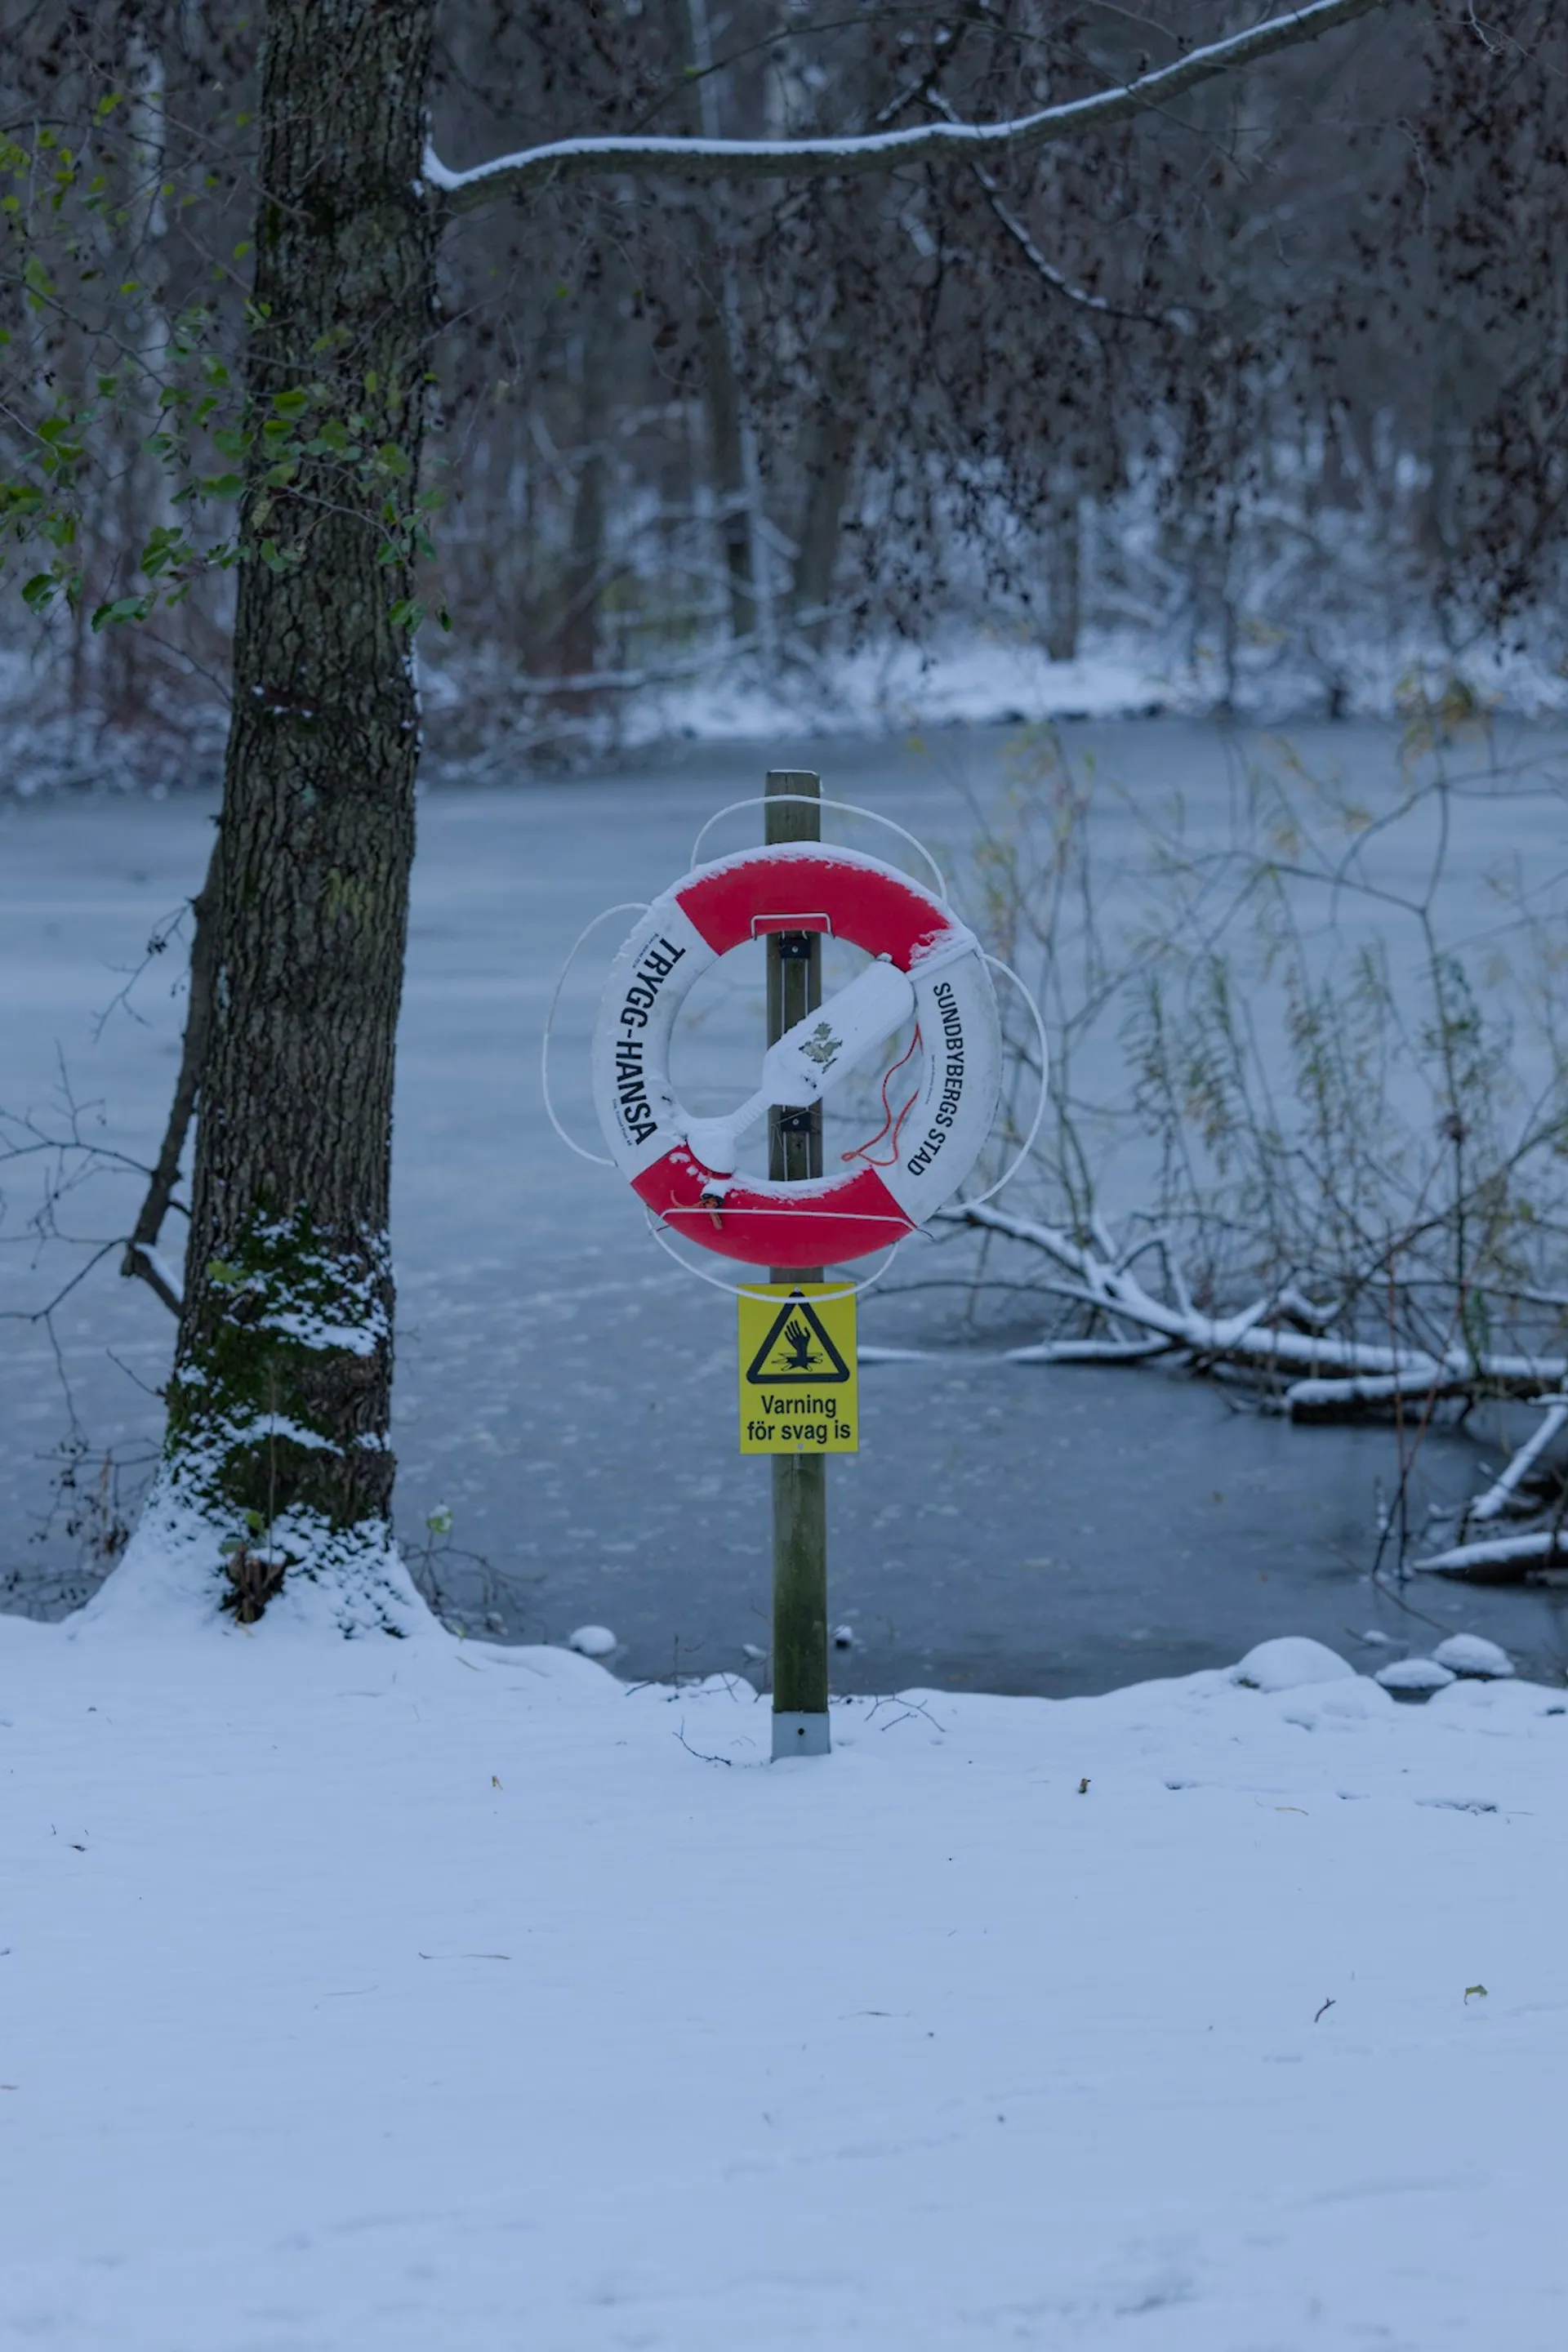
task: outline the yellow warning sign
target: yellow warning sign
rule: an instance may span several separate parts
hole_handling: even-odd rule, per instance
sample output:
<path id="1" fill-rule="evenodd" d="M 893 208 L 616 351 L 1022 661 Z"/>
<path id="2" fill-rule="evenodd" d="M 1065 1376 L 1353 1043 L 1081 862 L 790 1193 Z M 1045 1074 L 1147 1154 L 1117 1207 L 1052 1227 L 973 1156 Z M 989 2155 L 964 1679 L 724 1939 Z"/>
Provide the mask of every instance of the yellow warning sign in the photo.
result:
<path id="1" fill-rule="evenodd" d="M 812 1284 L 757 1284 L 739 1296 L 740 1446 L 744 1454 L 855 1452 L 859 1442 L 855 1291 L 847 1286 Z"/>

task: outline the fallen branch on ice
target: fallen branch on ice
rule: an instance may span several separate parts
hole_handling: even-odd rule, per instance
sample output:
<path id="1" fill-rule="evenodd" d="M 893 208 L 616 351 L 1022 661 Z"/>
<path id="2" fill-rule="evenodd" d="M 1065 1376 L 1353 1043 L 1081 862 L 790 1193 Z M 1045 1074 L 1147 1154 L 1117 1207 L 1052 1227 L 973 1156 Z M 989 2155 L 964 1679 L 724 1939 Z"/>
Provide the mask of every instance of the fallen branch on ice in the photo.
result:
<path id="1" fill-rule="evenodd" d="M 1003 1351 L 964 1351 L 966 1360 L 1030 1363 L 1119 1363 L 1146 1360 L 1173 1352 L 1169 1342 L 1157 1339 L 1125 1342 L 1090 1339 L 1067 1339 L 1037 1343 Z M 947 1360 L 952 1350 L 865 1346 L 858 1349 L 860 1362 L 892 1362 Z"/>
<path id="2" fill-rule="evenodd" d="M 1528 1441 L 1517 1449 L 1504 1471 L 1469 1509 L 1467 1517 L 1471 1523 L 1490 1521 L 1507 1513 L 1532 1507 L 1520 1491 L 1568 1421 L 1568 1397 L 1542 1399 L 1542 1421 Z"/>
<path id="3" fill-rule="evenodd" d="M 1548 1528 L 1506 1537 L 1495 1537 L 1477 1542 L 1461 1544 L 1414 1562 L 1416 1570 L 1481 1582 L 1522 1582 L 1528 1575 L 1550 1569 L 1568 1569 L 1568 1529 Z"/>
<path id="4" fill-rule="evenodd" d="M 1427 1399 L 1488 1393 L 1531 1400 L 1568 1378 L 1568 1359 L 1452 1349 L 1440 1352 L 1396 1347 L 1284 1327 L 1276 1318 L 1300 1315 L 1300 1302 L 1285 1290 L 1256 1300 L 1235 1314 L 1220 1318 L 1201 1313 L 1187 1299 L 1173 1306 L 1148 1290 L 1135 1275 L 1130 1252 L 1086 1245 L 1060 1230 L 987 1204 L 942 1212 L 945 1220 L 995 1233 L 1041 1251 L 1072 1280 L 1048 1286 L 1053 1292 L 1149 1336 L 1142 1348 L 1119 1342 L 1113 1361 L 1178 1349 L 1206 1364 L 1230 1364 L 1264 1375 L 1300 1375 L 1282 1390 L 1280 1402 L 1292 1417 L 1321 1419 L 1407 1397 Z M 1060 1349 L 1092 1343 L 1049 1340 L 1034 1349 L 1010 1351 L 1012 1361 L 1061 1361 Z"/>

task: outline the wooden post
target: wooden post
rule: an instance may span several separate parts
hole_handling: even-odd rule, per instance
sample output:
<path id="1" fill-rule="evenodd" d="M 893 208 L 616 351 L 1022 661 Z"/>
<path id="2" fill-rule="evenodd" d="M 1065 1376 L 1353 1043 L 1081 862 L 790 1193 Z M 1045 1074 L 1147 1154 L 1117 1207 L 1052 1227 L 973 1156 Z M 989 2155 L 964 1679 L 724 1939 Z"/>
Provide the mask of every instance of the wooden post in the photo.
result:
<path id="1" fill-rule="evenodd" d="M 826 1500 L 826 1457 L 797 1452 L 772 1458 L 773 1592 L 773 1757 L 829 1753 Z M 821 940 L 814 932 L 771 934 L 767 941 L 767 1040 L 770 1045 L 821 1002 Z M 766 775 L 765 840 L 767 845 L 821 840 L 820 809 L 807 803 L 820 798 L 820 778 L 812 772 L 773 771 Z M 807 1109 L 769 1108 L 769 1171 L 773 1179 L 799 1181 L 823 1173 L 822 1108 L 819 1103 Z M 820 1282 L 823 1270 L 770 1269 L 774 1282 Z"/>

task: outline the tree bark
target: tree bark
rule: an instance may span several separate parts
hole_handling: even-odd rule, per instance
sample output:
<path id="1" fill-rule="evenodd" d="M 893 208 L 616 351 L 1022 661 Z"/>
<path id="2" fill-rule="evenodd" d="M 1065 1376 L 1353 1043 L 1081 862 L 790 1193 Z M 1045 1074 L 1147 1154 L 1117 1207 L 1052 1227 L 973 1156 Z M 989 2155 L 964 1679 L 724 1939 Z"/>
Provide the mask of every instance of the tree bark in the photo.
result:
<path id="1" fill-rule="evenodd" d="M 251 421 L 235 642 L 235 688 L 216 865 L 211 1024 L 201 1077 L 184 1301 L 170 1396 L 163 1500 L 210 1536 L 219 1594 L 246 1621 L 295 1568 L 335 1587 L 344 1622 L 393 1623 L 405 1590 L 388 1545 L 393 1283 L 387 1236 L 395 1034 L 400 1003 L 419 728 L 411 665 L 412 522 L 435 308 L 436 207 L 418 182 L 434 0 L 271 0 L 262 75 L 257 266 L 245 365 Z"/>

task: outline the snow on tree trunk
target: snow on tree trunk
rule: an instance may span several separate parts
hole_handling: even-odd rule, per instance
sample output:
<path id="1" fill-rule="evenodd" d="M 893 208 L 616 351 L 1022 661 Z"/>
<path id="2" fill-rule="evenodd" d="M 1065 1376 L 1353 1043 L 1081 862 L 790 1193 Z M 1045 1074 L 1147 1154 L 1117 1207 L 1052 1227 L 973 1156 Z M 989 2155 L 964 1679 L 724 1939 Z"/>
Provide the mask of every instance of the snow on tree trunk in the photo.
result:
<path id="1" fill-rule="evenodd" d="M 252 423 L 235 644 L 234 698 L 216 865 L 216 947 L 210 1035 L 201 1078 L 185 1294 L 171 1389 L 164 1472 L 149 1517 L 165 1538 L 182 1533 L 222 1604 L 249 1622 L 290 1577 L 314 1580 L 345 1624 L 397 1624 L 414 1600 L 387 1530 L 395 1465 L 389 1446 L 394 1295 L 387 1236 L 394 1051 L 405 947 L 419 723 L 410 657 L 414 494 L 425 416 L 437 218 L 418 180 L 433 0 L 272 0 L 262 79 L 256 278 L 245 359 Z"/>

